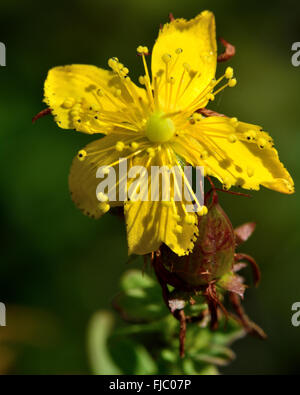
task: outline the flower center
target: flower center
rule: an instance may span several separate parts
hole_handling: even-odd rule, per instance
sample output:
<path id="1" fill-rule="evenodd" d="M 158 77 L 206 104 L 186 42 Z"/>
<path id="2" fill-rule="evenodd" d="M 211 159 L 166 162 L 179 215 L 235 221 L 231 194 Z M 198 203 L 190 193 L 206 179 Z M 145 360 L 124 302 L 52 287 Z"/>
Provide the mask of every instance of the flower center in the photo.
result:
<path id="1" fill-rule="evenodd" d="M 152 142 L 159 143 L 163 143 L 169 141 L 173 136 L 175 132 L 175 127 L 173 121 L 169 118 L 164 117 L 164 112 L 154 112 L 147 121 L 146 125 L 145 134 L 148 139 Z"/>

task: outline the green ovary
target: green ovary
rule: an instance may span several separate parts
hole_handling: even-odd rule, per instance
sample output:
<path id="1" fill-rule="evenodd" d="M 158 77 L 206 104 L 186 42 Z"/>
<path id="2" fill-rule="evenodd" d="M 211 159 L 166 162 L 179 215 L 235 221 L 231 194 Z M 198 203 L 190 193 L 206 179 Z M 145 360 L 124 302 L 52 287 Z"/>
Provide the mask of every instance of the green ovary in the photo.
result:
<path id="1" fill-rule="evenodd" d="M 148 139 L 152 142 L 159 143 L 163 143 L 169 141 L 173 136 L 175 132 L 175 127 L 173 121 L 169 118 L 164 118 L 164 113 L 160 112 L 156 112 L 151 115 L 146 124 L 145 134 Z"/>

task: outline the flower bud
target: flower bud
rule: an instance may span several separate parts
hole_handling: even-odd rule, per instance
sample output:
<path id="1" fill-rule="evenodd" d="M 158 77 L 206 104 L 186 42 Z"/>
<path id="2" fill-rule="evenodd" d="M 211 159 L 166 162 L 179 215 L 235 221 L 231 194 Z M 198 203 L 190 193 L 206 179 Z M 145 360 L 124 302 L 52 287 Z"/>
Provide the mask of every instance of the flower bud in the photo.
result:
<path id="1" fill-rule="evenodd" d="M 231 271 L 234 263 L 235 241 L 235 234 L 231 222 L 221 207 L 217 202 L 213 202 L 210 207 L 206 216 L 199 217 L 198 223 L 199 235 L 195 243 L 193 251 L 190 254 L 183 257 L 179 257 L 166 246 L 161 247 L 161 260 L 166 269 L 173 273 L 182 280 L 188 288 L 195 288 L 206 285 L 221 278 L 225 274 Z"/>

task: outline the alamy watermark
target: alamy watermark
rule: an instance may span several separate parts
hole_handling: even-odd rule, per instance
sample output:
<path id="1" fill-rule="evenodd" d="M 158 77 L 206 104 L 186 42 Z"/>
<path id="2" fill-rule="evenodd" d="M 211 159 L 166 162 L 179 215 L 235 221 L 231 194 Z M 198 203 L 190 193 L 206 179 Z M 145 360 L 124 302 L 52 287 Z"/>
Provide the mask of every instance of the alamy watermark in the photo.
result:
<path id="1" fill-rule="evenodd" d="M 291 318 L 291 322 L 294 327 L 296 327 L 300 326 L 300 302 L 296 302 L 292 304 L 291 310 L 295 312 L 293 313 Z"/>
<path id="2" fill-rule="evenodd" d="M 6 66 L 6 48 L 4 43 L 0 42 L 0 66 Z"/>
<path id="3" fill-rule="evenodd" d="M 6 326 L 6 307 L 4 303 L 0 302 L 0 327 L 2 326 Z"/>
<path id="4" fill-rule="evenodd" d="M 291 50 L 296 52 L 292 55 L 291 59 L 291 62 L 294 67 L 298 67 L 300 64 L 300 42 L 294 42 L 292 45 Z"/>
<path id="5" fill-rule="evenodd" d="M 128 168 L 127 158 L 120 158 L 117 168 L 109 166 L 102 166 L 97 169 L 96 177 L 103 179 L 98 185 L 96 189 L 96 193 L 97 199 L 101 202 L 111 201 L 109 202 L 141 201 L 184 202 L 187 212 L 195 212 L 203 205 L 204 199 L 204 174 L 203 167 L 199 166 L 193 169 L 191 166 L 152 166 L 148 167 L 140 166 L 132 166 Z"/>

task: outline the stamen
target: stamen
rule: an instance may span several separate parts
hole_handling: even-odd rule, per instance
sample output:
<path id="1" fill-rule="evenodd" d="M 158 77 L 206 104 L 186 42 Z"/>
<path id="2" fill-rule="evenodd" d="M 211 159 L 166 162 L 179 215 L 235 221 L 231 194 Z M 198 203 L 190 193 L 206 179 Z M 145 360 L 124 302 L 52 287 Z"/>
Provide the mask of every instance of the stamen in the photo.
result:
<path id="1" fill-rule="evenodd" d="M 110 206 L 109 204 L 105 202 L 100 202 L 102 203 L 99 203 L 98 207 L 100 210 L 102 214 L 104 214 L 110 210 Z"/>
<path id="2" fill-rule="evenodd" d="M 234 143 L 237 141 L 237 136 L 234 134 L 232 134 L 228 136 L 228 138 L 229 142 Z"/>
<path id="3" fill-rule="evenodd" d="M 155 149 L 151 147 L 150 147 L 146 149 L 146 151 L 151 158 L 155 156 Z"/>
<path id="4" fill-rule="evenodd" d="M 177 159 L 175 158 L 176 163 L 180 170 L 181 174 L 182 175 L 186 186 L 187 186 L 190 193 L 198 208 L 197 210 L 197 214 L 201 215 L 205 215 L 205 209 L 201 205 L 198 200 L 198 199 L 193 190 L 188 180 L 187 179 L 185 174 Z"/>
<path id="5" fill-rule="evenodd" d="M 130 147 L 132 150 L 136 150 L 139 146 L 140 145 L 136 142 L 132 142 L 131 144 L 130 142 Z"/>
<path id="6" fill-rule="evenodd" d="M 175 83 L 175 81 L 174 77 L 170 77 L 169 79 L 169 83 L 170 87 L 168 96 L 167 107 L 167 112 L 170 108 L 172 97 L 173 87 Z"/>
<path id="7" fill-rule="evenodd" d="M 122 152 L 125 147 L 125 145 L 122 141 L 118 141 L 115 146 L 115 148 L 118 152 Z"/>
<path id="8" fill-rule="evenodd" d="M 137 109 L 140 113 L 140 108 L 139 104 L 138 95 L 135 90 L 134 86 L 131 82 L 130 78 L 128 77 L 129 69 L 119 62 L 118 58 L 111 58 L 107 61 L 110 68 L 118 75 L 122 84 L 127 91 L 129 95 L 135 103 Z M 121 100 L 123 104 L 127 107 L 126 111 L 128 111 L 134 123 L 140 123 L 135 113 L 131 107 L 127 105 L 127 101 L 122 97 L 122 91 L 119 89 L 115 89 L 114 96 Z M 106 93 L 105 96 L 109 98 L 110 101 L 112 101 L 116 108 L 119 110 L 120 105 L 117 103 Z"/>
<path id="9" fill-rule="evenodd" d="M 154 108 L 154 103 L 152 90 L 151 86 L 151 82 L 148 69 L 147 63 L 145 57 L 149 52 L 147 47 L 139 46 L 137 49 L 138 54 L 142 56 L 142 59 L 145 72 L 145 78 L 144 76 L 145 84 L 146 88 L 149 101 L 149 102 L 152 107 L 153 110 Z"/>
<path id="10" fill-rule="evenodd" d="M 227 67 L 226 71 L 225 72 L 225 78 L 228 79 L 232 79 L 234 71 L 232 67 Z"/>
<path id="11" fill-rule="evenodd" d="M 142 85 L 145 85 L 145 76 L 139 76 L 138 81 L 139 79 L 139 83 Z"/>
<path id="12" fill-rule="evenodd" d="M 229 87 L 233 87 L 236 86 L 237 82 L 236 78 L 233 78 L 229 80 L 228 85 Z"/>
<path id="13" fill-rule="evenodd" d="M 182 55 L 183 49 L 181 48 L 177 48 L 175 51 L 176 56 L 175 60 L 172 64 L 170 68 L 170 73 L 172 73 L 176 66 L 178 62 L 178 58 L 179 60 L 181 53 Z"/>
<path id="14" fill-rule="evenodd" d="M 181 88 L 183 82 L 184 76 L 186 72 L 186 71 L 185 67 L 180 78 L 179 85 L 178 85 L 176 94 L 175 99 L 174 105 L 176 105 L 176 103 L 177 103 Z"/>

